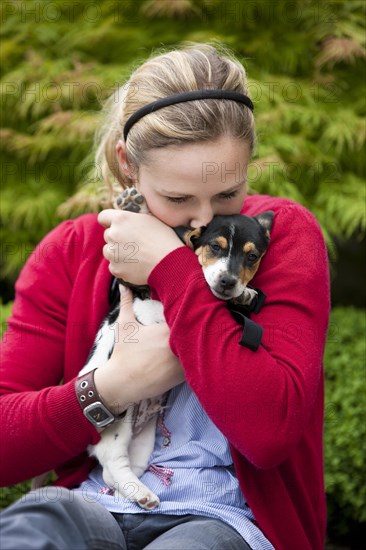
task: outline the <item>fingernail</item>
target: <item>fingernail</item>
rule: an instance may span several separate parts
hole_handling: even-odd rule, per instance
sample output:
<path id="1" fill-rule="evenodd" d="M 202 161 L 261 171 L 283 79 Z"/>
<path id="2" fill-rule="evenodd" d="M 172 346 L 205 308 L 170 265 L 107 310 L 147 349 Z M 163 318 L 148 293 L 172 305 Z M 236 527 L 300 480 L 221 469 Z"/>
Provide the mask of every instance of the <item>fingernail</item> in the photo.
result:
<path id="1" fill-rule="evenodd" d="M 126 286 L 119 284 L 119 290 L 121 295 L 127 293 L 128 290 Z"/>

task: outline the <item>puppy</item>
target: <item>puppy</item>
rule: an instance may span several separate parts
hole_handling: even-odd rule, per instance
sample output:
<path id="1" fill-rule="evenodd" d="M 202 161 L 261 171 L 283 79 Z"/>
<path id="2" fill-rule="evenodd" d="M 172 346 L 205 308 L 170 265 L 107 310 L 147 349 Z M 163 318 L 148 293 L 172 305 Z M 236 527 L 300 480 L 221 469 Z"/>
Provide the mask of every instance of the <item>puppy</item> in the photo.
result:
<path id="1" fill-rule="evenodd" d="M 270 211 L 251 217 L 242 215 L 216 216 L 206 227 L 195 229 L 180 227 L 175 230 L 184 243 L 195 251 L 209 287 L 216 298 L 242 305 L 249 305 L 256 296 L 256 291 L 247 286 L 254 276 L 269 245 L 270 235 L 274 213 Z M 124 418 L 104 429 L 99 444 L 88 448 L 90 454 L 96 457 L 103 468 L 103 478 L 107 485 L 124 498 L 135 501 L 141 507 L 148 510 L 156 508 L 160 503 L 159 498 L 146 487 L 139 479 L 148 466 L 148 461 L 154 446 L 157 417 L 164 405 L 167 394 L 155 398 L 141 401 L 128 407 Z M 101 325 L 87 363 L 80 373 L 80 375 L 97 368 L 108 360 L 113 350 L 115 334 L 115 325 L 119 311 L 119 300 Z M 150 299 L 148 286 L 139 287 L 120 281 L 133 289 L 134 295 L 133 309 L 137 320 L 143 325 L 164 322 L 163 306 L 160 302 Z M 125 190 L 115 203 L 115 207 L 134 212 L 148 212 L 144 198 L 133 188 Z"/>

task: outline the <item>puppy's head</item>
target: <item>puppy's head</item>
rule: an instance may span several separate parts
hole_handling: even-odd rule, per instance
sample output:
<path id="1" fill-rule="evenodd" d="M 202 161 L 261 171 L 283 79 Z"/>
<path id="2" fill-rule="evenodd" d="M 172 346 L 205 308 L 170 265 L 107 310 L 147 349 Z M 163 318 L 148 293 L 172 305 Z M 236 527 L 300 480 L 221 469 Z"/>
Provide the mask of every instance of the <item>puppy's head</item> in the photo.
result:
<path id="1" fill-rule="evenodd" d="M 203 270 L 204 276 L 214 295 L 223 300 L 229 300 L 240 296 L 257 271 L 261 260 L 268 247 L 270 239 L 270 233 L 274 216 L 273 211 L 267 211 L 253 217 L 243 215 L 217 216 L 205 227 L 193 230 L 185 227 L 181 227 L 174 229 L 182 240 L 195 251 Z"/>

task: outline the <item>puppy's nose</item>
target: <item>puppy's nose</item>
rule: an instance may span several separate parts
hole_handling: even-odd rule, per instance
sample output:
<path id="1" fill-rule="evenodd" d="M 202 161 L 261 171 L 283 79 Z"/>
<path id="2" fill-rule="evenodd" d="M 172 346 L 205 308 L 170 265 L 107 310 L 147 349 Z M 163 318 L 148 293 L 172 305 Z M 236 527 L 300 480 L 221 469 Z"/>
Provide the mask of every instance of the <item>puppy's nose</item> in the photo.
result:
<path id="1" fill-rule="evenodd" d="M 235 286 L 236 282 L 236 278 L 232 276 L 228 275 L 224 275 L 222 276 L 221 276 L 219 281 L 221 286 L 225 289 L 231 289 Z"/>

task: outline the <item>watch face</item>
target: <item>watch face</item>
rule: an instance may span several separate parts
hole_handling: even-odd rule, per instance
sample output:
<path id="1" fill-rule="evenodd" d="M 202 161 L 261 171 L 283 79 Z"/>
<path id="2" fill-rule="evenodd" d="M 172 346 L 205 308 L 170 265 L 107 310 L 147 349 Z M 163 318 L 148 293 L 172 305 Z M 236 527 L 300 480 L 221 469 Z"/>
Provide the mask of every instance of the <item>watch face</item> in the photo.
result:
<path id="1" fill-rule="evenodd" d="M 102 407 L 98 406 L 97 406 L 89 413 L 95 422 L 99 423 L 104 421 L 109 418 L 109 416 Z"/>
<path id="2" fill-rule="evenodd" d="M 94 425 L 98 427 L 102 427 L 114 422 L 115 418 L 106 408 L 102 403 L 97 402 L 90 405 L 84 409 L 84 414 Z"/>

